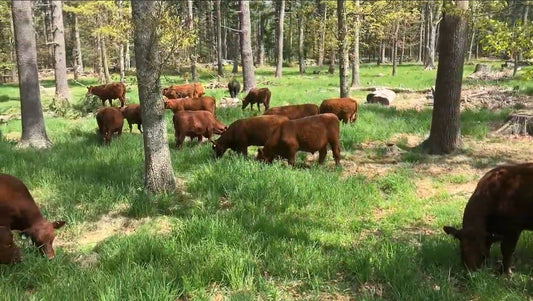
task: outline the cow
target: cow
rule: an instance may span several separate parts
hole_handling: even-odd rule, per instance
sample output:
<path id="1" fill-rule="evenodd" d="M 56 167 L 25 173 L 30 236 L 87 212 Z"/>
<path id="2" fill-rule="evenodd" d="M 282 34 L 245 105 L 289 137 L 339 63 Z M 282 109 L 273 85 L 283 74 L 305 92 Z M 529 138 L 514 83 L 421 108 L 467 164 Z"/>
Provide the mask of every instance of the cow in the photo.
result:
<path id="1" fill-rule="evenodd" d="M 185 110 L 192 111 L 196 111 L 203 110 L 208 111 L 215 115 L 215 110 L 216 106 L 215 99 L 210 96 L 204 96 L 197 99 L 193 98 L 164 99 L 164 105 L 165 109 L 170 109 L 175 113 L 179 111 L 183 111 Z"/>
<path id="2" fill-rule="evenodd" d="M 109 144 L 114 133 L 121 135 L 123 126 L 123 116 L 120 110 L 114 107 L 104 107 L 97 112 L 96 117 L 100 135 L 101 135 L 104 144 Z"/>
<path id="3" fill-rule="evenodd" d="M 329 144 L 332 150 L 336 166 L 340 161 L 339 132 L 339 120 L 336 115 L 329 113 L 325 113 L 284 122 L 275 130 L 266 142 L 263 148 L 258 150 L 257 159 L 269 163 L 278 156 L 287 159 L 290 165 L 294 165 L 297 151 L 301 150 L 312 153 L 319 151 L 319 164 L 323 163 L 327 153 L 327 145 Z"/>
<path id="4" fill-rule="evenodd" d="M 220 158 L 225 153 L 227 149 L 231 149 L 245 156 L 248 155 L 247 149 L 249 145 L 263 146 L 268 138 L 277 127 L 284 122 L 289 120 L 288 117 L 275 115 L 264 115 L 238 120 L 232 123 L 228 128 L 216 141 L 212 141 L 212 147 L 216 158 Z"/>
<path id="5" fill-rule="evenodd" d="M 257 104 L 258 110 L 259 112 L 260 110 L 260 104 L 264 104 L 265 110 L 268 110 L 271 96 L 271 91 L 267 88 L 252 88 L 248 93 L 243 100 L 242 109 L 243 111 L 250 103 L 250 110 L 252 110 L 254 104 Z"/>
<path id="6" fill-rule="evenodd" d="M 233 80 L 228 83 L 228 88 L 231 98 L 236 98 L 241 89 L 240 84 L 236 79 L 231 79 Z"/>
<path id="7" fill-rule="evenodd" d="M 198 98 L 204 95 L 205 91 L 203 85 L 200 83 L 193 83 L 189 84 L 175 85 L 162 89 L 162 94 L 166 97 L 170 99 L 183 98 Z"/>
<path id="8" fill-rule="evenodd" d="M 496 242 L 501 241 L 501 251 L 503 259 L 502 272 L 506 274 L 511 274 L 511 258 L 522 230 L 533 230 L 533 181 L 533 163 L 522 164 L 499 166 L 489 171 L 481 178 L 466 205 L 463 216 L 462 229 L 457 229 L 448 225 L 443 227 L 444 232 L 453 236 L 459 240 L 462 263 L 468 270 L 473 271 L 481 267 L 485 259 L 489 256 L 491 245 Z"/>
<path id="9" fill-rule="evenodd" d="M 221 135 L 228 128 L 219 121 L 208 111 L 179 111 L 173 115 L 173 123 L 175 131 L 176 148 L 181 148 L 185 137 L 190 137 L 191 139 L 198 138 L 198 144 L 202 142 L 202 137 L 205 137 L 211 140 L 213 134 Z"/>
<path id="10" fill-rule="evenodd" d="M 51 222 L 44 218 L 27 188 L 23 182 L 17 178 L 7 174 L 0 174 L 0 226 L 19 231 L 24 235 L 29 236 L 34 244 L 47 258 L 52 259 L 55 255 L 53 247 L 53 243 L 55 236 L 54 230 L 61 228 L 65 225 L 65 221 L 57 221 Z"/>
<path id="11" fill-rule="evenodd" d="M 13 238 L 12 232 L 10 228 L 4 226 L 0 226 L 0 264 L 9 264 L 22 261 L 20 250 L 14 243 Z"/>
<path id="12" fill-rule="evenodd" d="M 275 107 L 269 109 L 265 111 L 263 115 L 280 115 L 288 117 L 290 120 L 297 119 L 309 116 L 317 115 L 319 112 L 319 107 L 314 104 L 300 104 L 298 105 L 291 105 Z"/>
<path id="13" fill-rule="evenodd" d="M 112 105 L 112 99 L 119 99 L 122 107 L 124 107 L 126 99 L 125 100 L 126 88 L 123 82 L 116 82 L 108 84 L 96 86 L 91 86 L 87 87 L 88 90 L 87 95 L 91 95 L 90 94 L 98 96 L 102 102 L 102 105 L 105 106 L 105 101 L 108 100 L 111 107 Z"/>
<path id="14" fill-rule="evenodd" d="M 130 132 L 131 134 L 133 124 L 137 124 L 138 131 L 139 130 L 142 134 L 141 125 L 142 127 L 142 122 L 140 105 L 138 104 L 131 104 L 127 106 L 120 109 L 120 110 L 122 114 L 123 118 L 127 120 L 129 126 Z"/>
<path id="15" fill-rule="evenodd" d="M 341 120 L 345 123 L 351 122 L 355 122 L 357 118 L 357 112 L 358 104 L 354 99 L 346 97 L 347 98 L 336 98 L 323 100 L 320 106 L 320 113 L 333 113 Z"/>

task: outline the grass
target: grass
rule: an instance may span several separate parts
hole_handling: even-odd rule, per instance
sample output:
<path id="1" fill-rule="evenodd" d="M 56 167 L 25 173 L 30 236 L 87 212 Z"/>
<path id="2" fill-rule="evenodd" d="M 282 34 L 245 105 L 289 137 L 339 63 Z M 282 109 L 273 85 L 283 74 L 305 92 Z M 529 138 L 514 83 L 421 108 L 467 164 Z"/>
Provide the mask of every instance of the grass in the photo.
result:
<path id="1" fill-rule="evenodd" d="M 143 167 L 142 136 L 135 130 L 113 140 L 109 147 L 102 147 L 96 137 L 94 116 L 72 119 L 46 117 L 47 132 L 54 144 L 52 149 L 40 151 L 16 149 L 13 139 L 20 135 L 20 123 L 16 120 L 0 125 L 3 139 L 0 143 L 0 172 L 16 175 L 26 183 L 44 214 L 51 219 L 65 219 L 69 223 L 60 232 L 55 260 L 48 261 L 37 254 L 28 242 L 19 240 L 25 258 L 21 264 L 0 267 L 0 289 L 7 300 L 32 299 L 170 300 L 183 299 L 202 300 L 223 298 L 233 300 L 339 299 L 346 297 L 357 299 L 430 300 L 470 299 L 527 300 L 533 289 L 529 276 L 533 267 L 533 238 L 525 233 L 517 246 L 514 276 L 508 278 L 496 276 L 490 268 L 468 275 L 460 265 L 457 242 L 445 236 L 441 229 L 444 224 L 459 225 L 466 198 L 448 193 L 445 186 L 476 181 L 477 177 L 466 174 L 446 174 L 430 179 L 439 193 L 420 198 L 418 182 L 426 176 L 417 171 L 424 156 L 412 152 L 383 174 L 348 173 L 348 167 L 334 168 L 329 152 L 327 165 L 305 164 L 300 157 L 294 169 L 281 162 L 265 165 L 229 152 L 222 159 L 214 160 L 209 144 L 196 145 L 187 141 L 181 150 L 171 149 L 172 164 L 183 190 L 174 194 L 150 196 L 142 188 Z M 429 132 L 431 110 L 400 110 L 362 103 L 357 123 L 341 126 L 341 146 L 345 163 L 367 143 L 386 142 L 398 134 L 422 137 Z M 274 104 L 314 102 L 336 95 L 337 75 L 297 75 L 295 69 L 288 68 L 282 79 L 273 79 L 271 69 L 258 69 L 258 83 L 269 81 Z M 363 79 L 373 85 L 400 86 L 413 89 L 424 88 L 434 80 L 434 71 L 422 71 L 420 66 L 399 66 L 402 80 L 373 74 L 388 73 L 390 67 L 365 66 L 361 69 Z M 503 121 L 508 111 L 470 110 L 462 113 L 462 133 L 466 138 L 482 141 L 495 123 Z M 17 112 L 18 89 L 11 85 L 1 85 L 0 90 L 0 112 Z M 217 109 L 217 115 L 224 123 L 255 114 L 235 108 Z M 128 102 L 138 102 L 134 79 L 129 78 Z M 71 85 L 75 103 L 85 95 L 84 86 Z M 171 114 L 167 113 L 169 144 L 174 144 Z M 208 90 L 208 95 L 226 96 L 226 91 Z M 490 267 L 497 267 L 495 261 L 499 253 L 494 250 Z M 178 81 L 176 77 L 166 77 L 163 84 Z M 45 89 L 54 85 L 49 81 L 42 81 Z M 42 100 L 45 105 L 51 101 L 45 93 Z M 88 78 L 83 84 L 96 82 Z M 102 239 L 93 239 L 100 232 Z"/>

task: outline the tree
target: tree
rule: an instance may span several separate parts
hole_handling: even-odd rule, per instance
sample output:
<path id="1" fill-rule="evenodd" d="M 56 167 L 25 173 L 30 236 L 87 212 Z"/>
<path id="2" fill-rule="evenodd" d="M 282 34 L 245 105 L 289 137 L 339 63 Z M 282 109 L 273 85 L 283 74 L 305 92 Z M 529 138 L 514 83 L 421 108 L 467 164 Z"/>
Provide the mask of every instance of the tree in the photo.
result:
<path id="1" fill-rule="evenodd" d="M 464 60 L 467 36 L 467 23 L 465 15 L 468 8 L 468 1 L 456 1 L 455 5 L 450 1 L 445 1 L 445 13 L 440 24 L 439 41 L 439 62 L 437 70 L 437 75 L 435 87 L 434 107 L 429 138 L 422 143 L 422 148 L 431 154 L 447 154 L 452 152 L 461 146 L 460 119 L 460 101 L 463 71 Z"/>
<path id="2" fill-rule="evenodd" d="M 67 78 L 66 55 L 64 32 L 63 16 L 62 7 L 62 2 L 59 0 L 50 1 L 51 3 L 53 25 L 52 25 L 54 53 L 54 64 L 55 86 L 55 100 L 68 102 L 70 96 Z"/>
<path id="3" fill-rule="evenodd" d="M 352 75 L 351 88 L 355 88 L 360 86 L 359 71 L 359 61 L 360 53 L 359 55 L 360 33 L 360 19 L 359 14 L 360 0 L 354 0 L 355 7 L 356 9 L 355 14 L 355 20 L 353 28 L 354 34 L 354 42 L 352 56 Z"/>
<path id="4" fill-rule="evenodd" d="M 194 30 L 193 7 L 193 0 L 187 0 L 187 26 L 190 32 Z M 194 46 L 190 48 L 190 64 L 191 76 L 193 81 L 197 80 L 196 57 Z"/>
<path id="5" fill-rule="evenodd" d="M 216 21 L 217 43 L 217 71 L 219 76 L 223 76 L 222 54 L 222 36 L 221 19 L 221 15 L 220 0 L 216 0 L 215 2 L 216 12 Z"/>
<path id="6" fill-rule="evenodd" d="M 442 6 L 440 1 L 430 1 L 426 3 L 426 21 L 428 25 L 427 35 L 428 37 L 426 47 L 426 57 L 424 63 L 425 69 L 434 69 L 435 53 L 435 44 L 436 38 L 437 26 L 441 20 L 441 12 Z"/>
<path id="7" fill-rule="evenodd" d="M 285 0 L 276 0 L 276 8 L 277 12 L 276 17 L 276 65 L 275 78 L 282 78 L 283 56 L 283 46 L 284 24 L 285 4 Z"/>
<path id="8" fill-rule="evenodd" d="M 47 136 L 41 104 L 39 86 L 36 41 L 32 18 L 32 2 L 28 1 L 22 1 L 12 0 L 12 12 L 14 27 L 15 42 L 19 80 L 19 87 L 21 104 L 22 136 L 19 145 L 22 147 L 46 148 L 52 145 Z"/>
<path id="9" fill-rule="evenodd" d="M 240 32 L 241 50 L 243 77 L 243 91 L 248 91 L 256 86 L 253 62 L 253 56 L 251 44 L 251 27 L 250 18 L 249 1 L 245 0 L 240 0 L 240 11 L 241 25 Z"/>
<path id="10" fill-rule="evenodd" d="M 340 90 L 340 97 L 349 97 L 348 76 L 348 44 L 346 38 L 347 34 L 346 17 L 346 7 L 345 0 L 337 0 L 337 9 L 338 31 L 338 42 L 339 64 Z"/>
<path id="11" fill-rule="evenodd" d="M 160 94 L 160 76 L 161 64 L 159 50 L 159 36 L 157 32 L 159 21 L 158 6 L 162 3 L 153 1 L 133 0 L 132 5 L 132 16 L 134 28 L 134 41 L 138 88 L 143 124 L 143 133 L 145 160 L 145 186 L 147 190 L 154 193 L 175 190 L 176 184 L 171 164 L 165 120 L 163 103 Z"/>
<path id="12" fill-rule="evenodd" d="M 77 80 L 81 72 L 82 74 L 83 72 L 83 63 L 82 52 L 80 36 L 78 22 L 78 17 L 76 13 L 73 13 L 73 21 L 74 25 L 73 27 L 75 39 L 75 43 L 76 47 L 74 49 L 74 76 Z"/>

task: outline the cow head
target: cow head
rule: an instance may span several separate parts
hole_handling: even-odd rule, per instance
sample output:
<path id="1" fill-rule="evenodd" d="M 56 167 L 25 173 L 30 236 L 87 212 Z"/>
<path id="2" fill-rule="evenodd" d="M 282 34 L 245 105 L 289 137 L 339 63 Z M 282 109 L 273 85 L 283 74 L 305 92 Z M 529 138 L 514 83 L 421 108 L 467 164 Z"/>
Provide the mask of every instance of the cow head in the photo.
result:
<path id="1" fill-rule="evenodd" d="M 216 158 L 219 158 L 223 156 L 227 148 L 223 144 L 218 142 L 218 140 L 215 141 L 211 140 L 210 141 L 212 144 L 212 148 L 214 152 Z"/>
<path id="2" fill-rule="evenodd" d="M 242 110 L 244 110 L 247 106 L 249 103 L 248 97 L 245 97 L 242 101 Z"/>
<path id="3" fill-rule="evenodd" d="M 88 86 L 87 89 L 88 89 L 87 94 L 88 95 L 92 94 L 94 87 L 95 86 Z"/>
<path id="4" fill-rule="evenodd" d="M 53 259 L 55 255 L 54 250 L 52 245 L 54 240 L 55 236 L 54 230 L 60 228 L 64 226 L 66 222 L 62 221 L 49 222 L 43 219 L 42 221 L 35 224 L 31 227 L 22 231 L 22 233 L 28 235 L 31 239 L 35 246 L 40 249 L 43 254 L 49 259 Z"/>
<path id="5" fill-rule="evenodd" d="M 267 153 L 265 152 L 264 148 L 258 148 L 257 153 L 256 160 L 265 162 L 270 163 L 272 162 L 272 159 L 268 157 Z"/>

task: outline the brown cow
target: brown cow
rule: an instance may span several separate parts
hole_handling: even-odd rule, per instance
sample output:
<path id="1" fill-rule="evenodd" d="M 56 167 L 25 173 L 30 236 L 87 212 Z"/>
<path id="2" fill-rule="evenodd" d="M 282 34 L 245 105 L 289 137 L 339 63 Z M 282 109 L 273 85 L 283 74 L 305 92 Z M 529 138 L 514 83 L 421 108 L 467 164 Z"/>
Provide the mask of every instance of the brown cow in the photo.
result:
<path id="1" fill-rule="evenodd" d="M 201 83 L 192 83 L 190 84 L 174 85 L 163 89 L 162 92 L 163 95 L 170 99 L 183 98 L 198 98 L 204 95 L 205 91 Z"/>
<path id="2" fill-rule="evenodd" d="M 289 120 L 287 117 L 275 115 L 264 115 L 234 121 L 223 134 L 216 141 L 212 142 L 215 155 L 218 158 L 222 156 L 228 148 L 247 156 L 247 149 L 249 145 L 263 146 L 274 130 L 282 123 Z"/>
<path id="3" fill-rule="evenodd" d="M 58 229 L 65 225 L 65 221 L 60 221 L 50 222 L 44 218 L 24 183 L 18 179 L 8 174 L 0 174 L 0 225 L 8 228 L 12 230 L 19 230 L 25 235 L 29 236 L 36 247 L 40 249 L 42 253 L 50 259 L 54 257 L 55 253 L 52 245 L 55 237 L 54 229 Z"/>
<path id="4" fill-rule="evenodd" d="M 4 226 L 0 226 L 0 264 L 9 264 L 22 261 L 20 250 L 14 243 L 12 233 L 10 228 Z"/>
<path id="5" fill-rule="evenodd" d="M 176 147 L 180 149 L 186 136 L 191 138 L 191 140 L 198 137 L 198 144 L 202 142 L 202 137 L 207 137 L 210 141 L 213 134 L 221 134 L 228 128 L 219 121 L 208 111 L 181 111 L 174 114 L 173 121 L 175 132 Z"/>
<path id="6" fill-rule="evenodd" d="M 500 166 L 491 170 L 480 179 L 475 190 L 469 200 L 464 211 L 462 229 L 458 229 L 448 226 L 442 228 L 446 233 L 452 235 L 460 240 L 461 259 L 464 266 L 469 270 L 473 271 L 480 267 L 485 259 L 489 256 L 492 243 L 501 241 L 501 251 L 503 258 L 502 272 L 510 274 L 511 258 L 520 235 L 523 230 L 533 230 L 533 181 L 533 163 Z"/>
<path id="7" fill-rule="evenodd" d="M 264 104 L 265 110 L 268 110 L 271 96 L 271 91 L 267 88 L 252 88 L 243 100 L 242 109 L 244 110 L 247 106 L 249 103 L 251 111 L 253 108 L 253 104 L 257 104 L 258 110 L 259 112 L 260 110 L 260 104 Z"/>
<path id="8" fill-rule="evenodd" d="M 216 102 L 214 98 L 210 96 L 204 96 L 197 99 L 193 98 L 164 99 L 164 105 L 165 109 L 170 109 L 175 113 L 179 111 L 183 111 L 185 110 L 192 111 L 196 111 L 203 110 L 208 111 L 215 115 Z"/>
<path id="9" fill-rule="evenodd" d="M 132 104 L 120 109 L 122 114 L 123 118 L 127 120 L 129 125 L 130 133 L 132 132 L 132 126 L 133 124 L 137 124 L 137 126 L 138 130 L 142 133 L 141 127 L 142 123 L 141 112 L 140 105 L 138 104 Z"/>
<path id="10" fill-rule="evenodd" d="M 263 115 L 279 115 L 288 117 L 290 120 L 297 119 L 309 116 L 317 115 L 319 113 L 319 109 L 317 105 L 313 104 L 301 104 L 297 105 L 291 105 L 275 107 L 269 109 L 265 111 Z"/>
<path id="11" fill-rule="evenodd" d="M 109 144 L 114 133 L 121 135 L 122 131 L 123 123 L 123 116 L 120 110 L 114 107 L 106 107 L 101 109 L 96 113 L 96 118 L 100 134 L 103 139 L 103 144 Z"/>
<path id="12" fill-rule="evenodd" d="M 112 105 L 112 99 L 119 99 L 121 103 L 121 107 L 123 107 L 125 103 L 126 99 L 125 100 L 126 88 L 123 82 L 116 82 L 116 83 L 112 83 L 104 85 L 95 86 L 91 86 L 87 87 L 88 90 L 87 95 L 92 94 L 97 96 L 101 99 L 103 107 L 105 106 L 105 101 L 108 100 L 111 107 Z"/>
<path id="13" fill-rule="evenodd" d="M 327 99 L 322 102 L 320 106 L 320 113 L 333 113 L 341 120 L 345 123 L 351 122 L 355 122 L 357 118 L 357 112 L 358 104 L 354 99 L 350 98 L 334 98 L 332 99 Z"/>
<path id="14" fill-rule="evenodd" d="M 313 153 L 319 150 L 319 164 L 323 163 L 327 153 L 327 145 L 330 145 L 336 165 L 338 165 L 340 161 L 339 134 L 339 120 L 334 114 L 326 113 L 288 121 L 280 125 L 272 134 L 265 144 L 264 149 L 258 149 L 257 159 L 270 163 L 275 158 L 279 156 L 288 159 L 289 165 L 294 165 L 296 154 L 299 150 Z"/>

